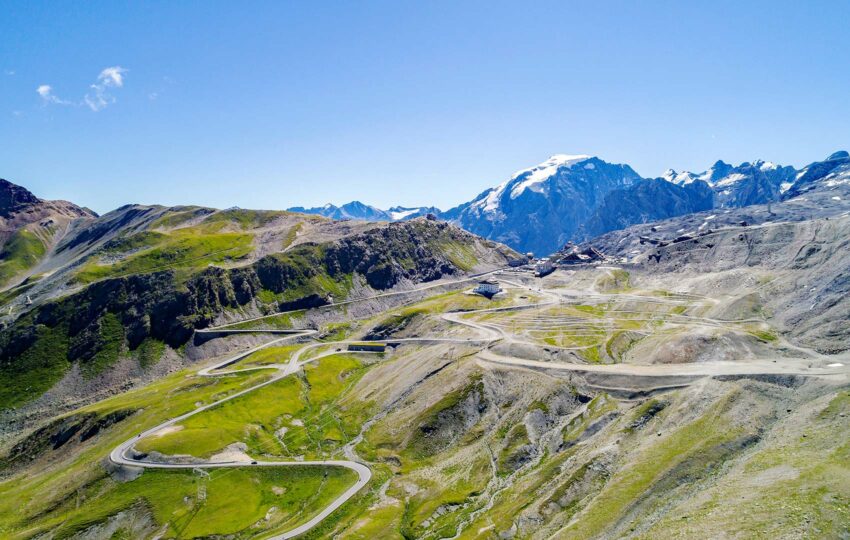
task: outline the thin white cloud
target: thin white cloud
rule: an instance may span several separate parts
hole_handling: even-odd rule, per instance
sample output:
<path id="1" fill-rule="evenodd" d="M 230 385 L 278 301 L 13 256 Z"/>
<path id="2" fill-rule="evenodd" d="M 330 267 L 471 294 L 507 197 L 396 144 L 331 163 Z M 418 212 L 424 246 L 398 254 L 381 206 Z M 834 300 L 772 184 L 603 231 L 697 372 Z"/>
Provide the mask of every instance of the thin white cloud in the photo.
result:
<path id="1" fill-rule="evenodd" d="M 15 75 L 15 71 L 13 70 L 6 70 L 4 71 L 5 75 L 9 76 L 13 76 Z"/>
<path id="2" fill-rule="evenodd" d="M 62 105 L 69 105 L 73 104 L 69 101 L 61 99 L 54 94 L 51 85 L 40 85 L 36 90 L 36 91 L 42 99 L 45 104 L 50 103 Z"/>
<path id="3" fill-rule="evenodd" d="M 128 70 L 119 66 L 111 66 L 103 69 L 98 76 L 96 82 L 90 86 L 89 92 L 85 94 L 81 102 L 74 102 L 62 99 L 55 95 L 51 86 L 46 84 L 41 85 L 35 90 L 46 104 L 73 105 L 87 105 L 94 113 L 103 109 L 116 101 L 110 90 L 124 87 L 124 75 Z"/>
<path id="4" fill-rule="evenodd" d="M 99 75 L 96 83 L 90 86 L 91 91 L 84 96 L 84 102 L 93 111 L 97 112 L 115 102 L 115 98 L 109 93 L 108 89 L 113 88 L 119 88 L 123 87 L 123 76 L 127 71 L 126 69 L 118 66 L 104 68 Z"/>
<path id="5" fill-rule="evenodd" d="M 127 72 L 128 70 L 119 66 L 114 66 L 103 69 L 98 78 L 104 85 L 108 86 L 123 87 L 123 74 Z"/>

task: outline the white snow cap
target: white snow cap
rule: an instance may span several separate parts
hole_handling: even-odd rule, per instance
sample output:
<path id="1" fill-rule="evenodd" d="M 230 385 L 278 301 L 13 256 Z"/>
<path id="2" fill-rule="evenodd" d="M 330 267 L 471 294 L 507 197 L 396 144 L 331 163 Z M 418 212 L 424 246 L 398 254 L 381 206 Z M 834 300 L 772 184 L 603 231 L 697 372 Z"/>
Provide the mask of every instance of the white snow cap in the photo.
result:
<path id="1" fill-rule="evenodd" d="M 400 220 L 413 214 L 417 212 L 420 209 L 414 208 L 410 209 L 395 211 L 390 212 L 390 215 L 393 220 Z"/>
<path id="2" fill-rule="evenodd" d="M 512 176 L 511 180 L 515 180 L 524 175 L 528 175 L 522 181 L 514 186 L 511 191 L 511 198 L 515 198 L 528 189 L 535 191 L 541 190 L 538 185 L 554 175 L 558 169 L 566 167 L 571 168 L 572 166 L 592 158 L 592 156 L 586 155 L 576 155 L 556 154 L 537 166 L 519 171 Z"/>
<path id="3" fill-rule="evenodd" d="M 723 187 L 732 185 L 738 182 L 747 178 L 747 176 L 743 174 L 738 173 L 734 173 L 725 177 L 716 183 L 715 185 L 719 187 Z"/>
<path id="4" fill-rule="evenodd" d="M 483 207 L 483 211 L 494 211 L 498 209 L 499 205 L 499 200 L 506 187 L 508 182 L 506 181 L 495 188 L 492 188 L 486 198 L 476 203 L 476 206 Z"/>
<path id="5" fill-rule="evenodd" d="M 766 161 L 759 159 L 752 164 L 763 171 L 768 170 L 774 170 L 779 168 L 779 165 L 769 161 Z"/>
<path id="6" fill-rule="evenodd" d="M 697 180 L 697 177 L 692 173 L 688 171 L 678 172 L 673 169 L 667 169 L 661 176 L 661 178 L 669 182 L 679 185 L 689 184 Z"/>

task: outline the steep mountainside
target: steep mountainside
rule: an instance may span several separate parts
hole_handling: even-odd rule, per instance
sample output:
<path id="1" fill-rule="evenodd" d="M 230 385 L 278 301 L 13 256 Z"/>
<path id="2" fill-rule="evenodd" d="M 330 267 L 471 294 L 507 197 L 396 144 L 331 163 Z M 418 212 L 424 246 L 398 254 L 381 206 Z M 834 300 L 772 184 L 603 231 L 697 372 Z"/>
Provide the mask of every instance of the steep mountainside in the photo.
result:
<path id="1" fill-rule="evenodd" d="M 17 283 L 36 272 L 38 266 L 51 251 L 69 232 L 72 228 L 97 217 L 93 212 L 65 201 L 52 201 L 40 199 L 24 188 L 0 178 L 0 287 L 6 287 Z"/>
<path id="2" fill-rule="evenodd" d="M 714 204 L 714 193 L 705 182 L 688 183 L 681 186 L 660 179 L 640 180 L 629 188 L 612 191 L 606 195 L 602 203 L 575 235 L 579 238 L 594 237 L 609 231 L 622 229 L 636 223 L 644 223 L 701 211 L 712 208 Z"/>
<path id="3" fill-rule="evenodd" d="M 846 151 L 840 151 L 834 153 L 822 162 L 814 162 L 803 169 L 797 174 L 793 183 L 783 193 L 783 200 L 791 199 L 813 190 L 833 188 L 850 184 L 850 154 Z"/>
<path id="4" fill-rule="evenodd" d="M 755 290 L 749 301 L 752 305 L 775 315 L 777 326 L 801 342 L 825 352 L 850 350 L 850 329 L 847 316 L 850 296 L 850 258 L 850 165 L 838 158 L 839 163 L 819 162 L 808 168 L 809 173 L 800 173 L 806 182 L 787 191 L 790 197 L 781 202 L 734 209 L 712 210 L 630 227 L 594 238 L 589 243 L 611 256 L 668 279 L 673 276 L 682 281 L 713 273 L 724 276 L 725 281 L 715 285 L 724 289 L 731 287 Z M 741 272 L 752 271 L 760 272 L 762 283 L 753 285 L 751 277 L 741 277 Z"/>
<path id="5" fill-rule="evenodd" d="M 841 153 L 837 153 L 838 157 L 814 163 L 797 173 L 798 180 L 787 189 L 780 201 L 737 208 L 711 209 L 658 221 L 650 221 L 630 226 L 601 235 L 588 241 L 607 254 L 629 260 L 649 247 L 672 242 L 678 238 L 695 237 L 720 229 L 729 228 L 738 229 L 743 227 L 784 222 L 797 222 L 822 219 L 832 219 L 850 213 L 850 160 Z M 703 184 L 699 181 L 684 186 Z"/>
<path id="6" fill-rule="evenodd" d="M 333 221 L 325 218 L 281 211 L 261 211 L 237 209 L 220 210 L 194 206 L 164 207 L 160 206 L 126 205 L 97 218 L 73 221 L 28 279 L 7 290 L 0 300 L 6 307 L 0 312 L 0 320 L 7 322 L 15 317 L 31 303 L 37 305 L 44 301 L 64 295 L 94 281 L 107 278 L 170 269 L 183 277 L 212 265 L 225 267 L 246 265 L 268 254 L 284 251 L 306 242 L 326 242 L 365 230 L 374 225 L 361 221 Z"/>

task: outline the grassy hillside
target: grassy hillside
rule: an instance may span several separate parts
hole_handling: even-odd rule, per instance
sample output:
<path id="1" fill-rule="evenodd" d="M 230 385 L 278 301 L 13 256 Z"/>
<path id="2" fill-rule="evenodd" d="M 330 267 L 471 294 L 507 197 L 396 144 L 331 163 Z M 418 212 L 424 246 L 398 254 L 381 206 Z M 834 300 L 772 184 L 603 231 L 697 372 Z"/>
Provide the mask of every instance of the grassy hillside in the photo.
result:
<path id="1" fill-rule="evenodd" d="M 276 214 L 229 210 L 207 216 L 201 224 L 183 226 L 169 231 L 161 227 L 118 237 L 106 243 L 95 260 L 90 260 L 76 273 L 79 280 L 90 283 L 80 292 L 36 308 L 0 332 L 0 376 L 4 383 L 0 396 L 0 409 L 20 405 L 43 394 L 76 363 L 85 378 L 95 377 L 125 357 L 132 357 L 144 366 L 154 362 L 145 346 L 160 350 L 164 343 L 177 350 L 190 339 L 195 329 L 206 327 L 227 310 L 255 309 L 265 313 L 315 307 L 327 303 L 329 295 L 338 300 L 345 299 L 356 285 L 384 291 L 405 281 L 417 283 L 459 274 L 478 264 L 480 255 L 495 260 L 504 257 L 466 233 L 444 224 L 423 221 L 392 225 L 324 244 L 299 244 L 285 252 L 271 254 L 249 264 L 224 269 L 210 264 L 230 262 L 251 252 L 252 235 L 247 232 L 228 232 L 232 228 L 242 229 L 276 219 Z M 192 220 L 197 218 L 197 211 L 188 211 Z"/>
<path id="2" fill-rule="evenodd" d="M 69 538 L 94 525 L 109 521 L 115 526 L 112 538 L 144 538 L 159 532 L 167 538 L 201 537 L 214 534 L 233 534 L 249 538 L 264 531 L 287 530 L 309 518 L 337 496 L 354 481 L 354 472 L 339 468 L 322 469 L 307 467 L 211 471 L 208 476 L 187 471 L 152 471 L 132 480 L 111 475 L 101 466 L 101 457 L 121 440 L 172 415 L 190 410 L 200 403 L 220 398 L 263 380 L 266 375 L 255 373 L 219 379 L 199 380 L 184 370 L 150 386 L 90 406 L 58 420 L 44 430 L 34 433 L 13 447 L 0 467 L 0 533 L 5 538 L 28 538 L 50 530 L 53 538 Z M 32 459 L 38 459 L 39 467 L 33 474 L 20 474 Z M 60 441 L 55 433 L 68 433 Z"/>
<path id="3" fill-rule="evenodd" d="M 16 231 L 7 241 L 0 252 L 0 285 L 6 284 L 14 278 L 37 264 L 44 256 L 47 250 L 46 246 L 40 238 L 29 230 L 23 228 Z"/>
<path id="4" fill-rule="evenodd" d="M 206 209 L 181 209 L 165 214 L 152 223 L 149 229 L 125 234 L 107 242 L 99 252 L 77 271 L 76 278 L 80 283 L 87 283 L 106 278 L 171 269 L 184 278 L 211 265 L 233 264 L 245 260 L 253 251 L 254 229 L 267 225 L 285 213 L 242 210 L 230 210 L 208 213 L 198 211 Z M 204 219 L 194 226 L 186 224 L 200 215 Z"/>

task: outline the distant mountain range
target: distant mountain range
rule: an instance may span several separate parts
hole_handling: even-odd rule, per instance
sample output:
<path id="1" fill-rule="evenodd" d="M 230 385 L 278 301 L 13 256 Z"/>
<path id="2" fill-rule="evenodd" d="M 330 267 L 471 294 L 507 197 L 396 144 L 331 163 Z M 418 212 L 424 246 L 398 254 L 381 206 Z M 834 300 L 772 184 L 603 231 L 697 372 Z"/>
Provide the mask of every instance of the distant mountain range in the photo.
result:
<path id="1" fill-rule="evenodd" d="M 384 210 L 355 201 L 338 207 L 330 204 L 316 208 L 290 207 L 290 211 L 318 214 L 336 219 L 391 221 L 405 220 L 431 213 L 441 219 L 453 222 L 471 232 L 503 243 L 517 250 L 547 254 L 555 251 L 568 241 L 580 241 L 632 225 L 718 208 L 735 208 L 781 201 L 797 196 L 830 175 L 842 174 L 850 162 L 847 151 L 841 151 L 801 169 L 760 160 L 734 165 L 718 161 L 705 171 L 698 173 L 668 169 L 660 178 L 642 178 L 627 164 L 613 164 L 589 155 L 556 155 L 536 166 L 519 171 L 500 184 L 483 192 L 471 200 L 446 211 L 431 207 L 395 207 Z"/>
<path id="2" fill-rule="evenodd" d="M 385 210 L 357 201 L 353 201 L 341 206 L 336 206 L 330 203 L 320 207 L 307 208 L 301 207 L 291 207 L 287 211 L 318 215 L 337 220 L 350 219 L 373 221 L 404 221 L 423 216 L 429 213 L 438 214 L 442 212 L 436 207 L 408 207 L 396 206 Z"/>

